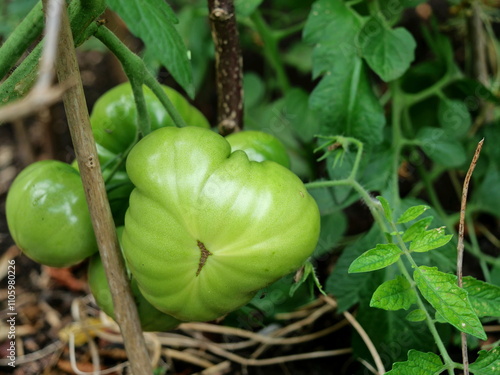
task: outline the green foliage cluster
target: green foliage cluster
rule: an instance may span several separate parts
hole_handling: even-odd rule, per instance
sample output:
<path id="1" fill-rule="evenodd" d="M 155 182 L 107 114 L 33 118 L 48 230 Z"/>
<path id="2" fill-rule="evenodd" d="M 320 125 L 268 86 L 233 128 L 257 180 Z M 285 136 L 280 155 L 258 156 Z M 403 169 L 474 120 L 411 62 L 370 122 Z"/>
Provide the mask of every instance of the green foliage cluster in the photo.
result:
<path id="1" fill-rule="evenodd" d="M 319 282 L 315 272 L 335 253 L 336 265 L 324 280 L 324 292 L 336 297 L 339 313 L 356 307 L 356 317 L 375 344 L 391 374 L 437 374 L 463 368 L 450 357 L 451 337 L 462 331 L 468 334 L 471 350 L 487 337 L 482 324 L 500 319 L 500 260 L 497 240 L 492 239 L 493 250 L 483 249 L 474 224 L 483 216 L 497 223 L 500 218 L 500 132 L 497 90 L 500 79 L 498 65 L 487 81 L 480 82 L 472 72 L 474 40 L 452 37 L 464 32 L 472 7 L 452 0 L 445 5 L 456 12 L 446 20 L 417 18 L 414 7 L 427 5 L 425 1 L 334 0 L 298 1 L 235 0 L 243 54 L 258 60 L 258 65 L 245 60 L 245 128 L 269 132 L 284 141 L 291 160 L 291 169 L 304 180 L 319 205 L 322 217 L 320 240 L 298 283 L 290 275 L 262 291 L 249 304 L 229 316 L 225 323 L 247 327 L 272 323 L 275 313 L 287 311 L 313 300 Z M 146 44 L 139 60 L 100 26 L 91 32 L 118 56 L 133 86 L 144 83 L 152 86 L 151 80 L 163 66 L 191 98 L 205 89 L 213 59 L 206 1 L 143 1 L 107 0 L 107 5 L 121 16 L 131 31 Z M 466 217 L 468 233 L 464 247 L 476 265 L 475 277 L 467 276 L 459 288 L 455 274 L 458 213 L 462 180 L 477 144 L 484 137 L 485 145 L 473 176 Z M 469 368 L 473 374 L 495 374 L 500 366 L 500 351 L 497 343 L 480 352 Z M 483 36 L 491 45 L 492 65 L 500 62 L 500 48 L 493 30 L 494 14 L 486 5 L 479 5 Z M 18 95 L 19 81 L 7 80 L 0 88 L 2 103 Z M 372 359 L 360 337 L 353 333 L 352 342 L 355 356 L 368 361 Z M 407 15 L 415 16 L 419 25 L 409 30 L 403 26 Z M 484 227 L 487 238 L 493 235 Z M 357 232 L 347 232 L 351 225 Z M 346 215 L 355 211 L 356 218 Z"/>

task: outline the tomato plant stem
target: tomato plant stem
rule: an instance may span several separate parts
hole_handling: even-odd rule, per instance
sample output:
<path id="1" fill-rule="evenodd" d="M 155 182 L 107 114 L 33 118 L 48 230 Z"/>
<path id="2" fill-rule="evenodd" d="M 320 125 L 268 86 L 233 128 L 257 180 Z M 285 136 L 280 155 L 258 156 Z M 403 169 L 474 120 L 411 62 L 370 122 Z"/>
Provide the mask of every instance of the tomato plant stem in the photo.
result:
<path id="1" fill-rule="evenodd" d="M 43 28 L 43 20 L 42 1 L 39 1 L 26 17 L 23 20 L 14 30 L 7 40 L 3 44 L 0 49 L 0 78 L 5 76 L 11 68 L 22 55 L 29 46 L 40 34 Z"/>
<path id="2" fill-rule="evenodd" d="M 268 25 L 258 10 L 257 10 L 251 15 L 251 20 L 255 29 L 261 37 L 264 51 L 264 55 L 275 72 L 279 89 L 284 95 L 290 88 L 290 84 L 284 68 L 278 48 L 278 42 L 276 38 L 273 34 Z"/>
<path id="3" fill-rule="evenodd" d="M 95 31 L 95 37 L 101 41 L 120 61 L 131 83 L 136 82 L 136 77 L 142 77 L 143 81 L 153 92 L 158 98 L 172 118 L 177 127 L 185 127 L 186 123 L 177 110 L 173 105 L 157 80 L 147 69 L 143 61 L 122 43 L 115 34 L 105 27 L 101 26 Z M 141 129 L 145 134 L 149 133 L 148 129 Z"/>
<path id="4" fill-rule="evenodd" d="M 437 330 L 433 320 L 423 302 L 412 276 L 410 274 L 400 258 L 397 263 L 398 267 L 403 275 L 409 282 L 414 292 L 417 299 L 417 304 L 421 310 L 425 313 L 426 323 L 436 343 L 450 375 L 453 374 L 453 370 L 455 365 L 448 353 L 444 344 Z M 411 265 L 415 272 L 421 272 L 416 263 L 413 259 L 396 226 L 392 221 L 390 224 L 393 231 L 396 235 L 396 238 L 398 245 Z"/>
<path id="5" fill-rule="evenodd" d="M 393 92 L 392 111 L 392 120 L 391 124 L 392 128 L 392 139 L 393 157 L 392 155 L 393 166 L 391 174 L 392 178 L 391 189 L 392 194 L 391 201 L 393 209 L 397 210 L 400 205 L 399 176 L 400 156 L 405 141 L 401 129 L 402 116 L 404 108 L 404 104 L 401 99 L 401 92 L 398 81 L 391 85 L 391 91 Z"/>
<path id="6" fill-rule="evenodd" d="M 36 80 L 38 73 L 38 66 L 42 51 L 43 45 L 43 41 L 41 41 L 8 78 L 4 81 L 0 87 L 0 102 L 4 104 L 24 96 L 30 89 Z M 71 29 L 73 33 L 75 46 L 81 45 L 89 36 L 87 28 L 92 27 L 92 23 L 98 16 L 104 12 L 106 5 L 104 0 L 81 1 L 75 0 L 68 5 L 68 11 L 70 19 Z M 16 47 L 15 43 L 9 44 L 6 41 L 7 47 L 3 46 L 0 50 L 0 56 L 11 53 L 16 54 Z M 43 26 L 43 17 L 39 20 L 41 29 Z M 21 23 L 18 28 L 22 27 L 24 23 Z M 0 70 L 4 69 L 0 64 Z M 16 29 L 13 33 L 17 33 Z"/>
<path id="7" fill-rule="evenodd" d="M 64 94 L 64 105 L 86 196 L 97 241 L 102 260 L 106 270 L 108 280 L 112 294 L 116 318 L 120 326 L 133 374 L 152 374 L 152 368 L 141 329 L 135 303 L 130 288 L 123 259 L 121 255 L 110 207 L 106 195 L 105 187 L 100 170 L 99 161 L 91 127 L 74 47 L 74 43 L 66 11 L 62 11 L 62 17 L 57 66 L 58 79 L 62 82 L 73 79 L 78 82 Z"/>

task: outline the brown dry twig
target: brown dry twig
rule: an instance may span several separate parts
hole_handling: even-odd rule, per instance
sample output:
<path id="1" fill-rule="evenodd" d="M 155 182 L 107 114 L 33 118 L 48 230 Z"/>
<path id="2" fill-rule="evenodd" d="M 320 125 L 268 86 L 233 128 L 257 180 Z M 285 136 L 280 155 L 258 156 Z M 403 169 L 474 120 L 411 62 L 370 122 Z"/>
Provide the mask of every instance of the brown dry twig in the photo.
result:
<path id="1" fill-rule="evenodd" d="M 462 287 L 463 280 L 462 280 L 464 244 L 465 221 L 465 217 L 469 184 L 473 172 L 477 163 L 484 142 L 483 138 L 477 146 L 472 160 L 464 181 L 462 193 L 459 226 L 457 250 L 457 272 L 458 286 Z M 467 338 L 466 333 L 461 332 L 461 337 L 462 357 L 464 369 L 464 375 L 469 375 L 469 364 L 468 357 Z"/>
<path id="2" fill-rule="evenodd" d="M 122 257 L 101 171 L 94 138 L 92 132 L 78 64 L 68 15 L 65 8 L 61 15 L 61 25 L 57 61 L 57 76 L 61 83 L 73 78 L 77 80 L 78 84 L 66 91 L 63 98 L 65 110 L 72 141 L 75 151 L 97 243 L 112 295 L 115 314 L 124 338 L 124 345 L 130 360 L 131 372 L 136 375 L 153 372 L 139 321 L 137 310 L 131 291 L 124 261 Z"/>
<path id="3" fill-rule="evenodd" d="M 187 334 L 171 333 L 145 333 L 145 339 L 153 359 L 158 362 L 160 353 L 170 359 L 180 360 L 204 368 L 200 374 L 213 374 L 219 371 L 226 371 L 232 362 L 245 366 L 260 366 L 273 365 L 293 361 L 340 355 L 350 353 L 351 349 L 347 348 L 290 355 L 261 359 L 244 357 L 231 351 L 261 343 L 267 346 L 276 345 L 291 345 L 309 341 L 330 333 L 347 324 L 345 320 L 319 331 L 295 337 L 282 337 L 308 325 L 309 325 L 324 314 L 333 310 L 335 307 L 324 303 L 307 309 L 310 313 L 309 317 L 293 323 L 273 332 L 273 337 L 236 328 L 204 323 L 184 323 L 178 328 Z M 123 339 L 120 335 L 116 324 L 101 312 L 99 320 L 87 315 L 94 312 L 82 300 L 74 305 L 78 307 L 79 311 L 73 315 L 82 320 L 75 322 L 67 339 L 73 353 L 74 349 L 69 338 L 75 339 L 79 328 L 84 332 L 88 332 L 89 336 L 98 337 L 110 343 L 123 343 Z M 235 336 L 249 340 L 234 343 L 214 342 L 201 333 L 208 332 L 224 336 Z M 127 366 L 123 362 L 120 367 Z M 241 343 L 246 345 L 237 346 Z"/>

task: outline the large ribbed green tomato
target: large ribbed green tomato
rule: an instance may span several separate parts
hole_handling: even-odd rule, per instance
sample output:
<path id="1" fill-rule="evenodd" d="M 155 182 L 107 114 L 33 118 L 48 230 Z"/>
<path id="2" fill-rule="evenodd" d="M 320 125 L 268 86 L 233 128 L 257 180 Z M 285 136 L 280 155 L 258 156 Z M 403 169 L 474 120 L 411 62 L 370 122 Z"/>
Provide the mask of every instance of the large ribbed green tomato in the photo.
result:
<path id="1" fill-rule="evenodd" d="M 136 188 L 132 192 L 123 235 L 123 249 L 129 267 L 146 299 L 158 309 L 181 320 L 207 321 L 221 316 L 247 303 L 258 290 L 300 267 L 313 251 L 318 240 L 320 221 L 318 207 L 299 178 L 286 168 L 272 161 L 258 162 L 250 161 L 243 151 L 231 152 L 231 147 L 223 137 L 209 130 L 192 127 L 182 128 L 162 128 L 151 133 L 134 146 L 127 160 L 127 171 Z"/>
<path id="2" fill-rule="evenodd" d="M 132 90 L 130 83 L 123 83 L 108 91 L 99 98 L 93 107 L 90 119 L 96 143 L 112 153 L 117 154 L 126 151 L 133 142 L 138 128 L 137 121 L 137 111 Z M 180 93 L 169 87 L 163 85 L 163 89 L 179 113 L 188 124 L 205 128 L 209 128 L 210 124 L 201 112 L 189 103 Z M 168 126 L 175 126 L 174 122 L 160 101 L 148 87 L 144 86 L 143 90 L 148 114 L 152 130 Z"/>
<path id="3" fill-rule="evenodd" d="M 46 160 L 33 163 L 22 171 L 16 178 L 10 188 L 6 202 L 6 213 L 9 230 L 17 246 L 30 258 L 42 264 L 55 267 L 66 267 L 78 263 L 97 251 L 97 246 L 83 188 L 79 172 L 68 164 L 53 160 Z"/>

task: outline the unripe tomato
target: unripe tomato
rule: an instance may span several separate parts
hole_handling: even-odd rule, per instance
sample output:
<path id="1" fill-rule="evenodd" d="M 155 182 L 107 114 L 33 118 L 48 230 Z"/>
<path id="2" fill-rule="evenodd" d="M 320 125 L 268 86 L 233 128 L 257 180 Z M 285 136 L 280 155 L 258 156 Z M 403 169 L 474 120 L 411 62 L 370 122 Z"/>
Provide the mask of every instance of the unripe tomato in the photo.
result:
<path id="1" fill-rule="evenodd" d="M 138 128 L 137 121 L 137 111 L 132 90 L 130 83 L 124 83 L 108 91 L 99 98 L 93 107 L 90 119 L 96 143 L 115 154 L 123 152 L 133 143 Z M 169 87 L 163 86 L 164 90 L 173 104 L 187 124 L 209 129 L 210 125 L 202 113 L 188 102 L 180 93 Z M 175 126 L 174 122 L 159 100 L 150 89 L 144 86 L 144 96 L 152 130 L 168 126 Z"/>
<path id="2" fill-rule="evenodd" d="M 97 246 L 82 184 L 79 173 L 68 164 L 53 160 L 46 160 L 33 163 L 22 171 L 15 179 L 8 193 L 6 203 L 6 213 L 9 230 L 17 246 L 30 258 L 42 264 L 54 267 L 67 267 L 80 262 L 97 251 Z"/>
<path id="3" fill-rule="evenodd" d="M 171 127 L 159 129 L 142 139 L 131 151 L 127 160 L 127 171 L 135 187 L 130 198 L 130 205 L 125 218 L 125 229 L 123 235 L 123 250 L 129 267 L 146 299 L 158 309 L 182 320 L 206 321 L 219 317 L 247 303 L 258 290 L 300 267 L 314 250 L 319 236 L 320 220 L 318 207 L 299 178 L 289 170 L 274 162 L 252 162 L 242 150 L 232 153 L 229 143 L 221 136 L 209 130 L 194 127 L 178 128 Z"/>
<path id="4" fill-rule="evenodd" d="M 165 331 L 172 330 L 180 324 L 180 321 L 168 315 L 161 312 L 151 305 L 144 297 L 137 286 L 137 283 L 132 277 L 131 282 L 131 289 L 136 304 L 141 325 L 143 331 Z M 99 254 L 95 254 L 90 260 L 88 270 L 88 280 L 91 291 L 95 299 L 97 304 L 106 314 L 115 319 L 114 308 L 110 289 L 107 280 L 104 267 Z"/>
<path id="5" fill-rule="evenodd" d="M 285 147 L 278 138 L 270 134 L 259 131 L 247 131 L 245 130 L 225 136 L 231 147 L 231 151 L 241 150 L 245 152 L 250 160 L 260 162 L 268 160 L 276 162 L 287 168 L 290 168 L 290 160 Z"/>

